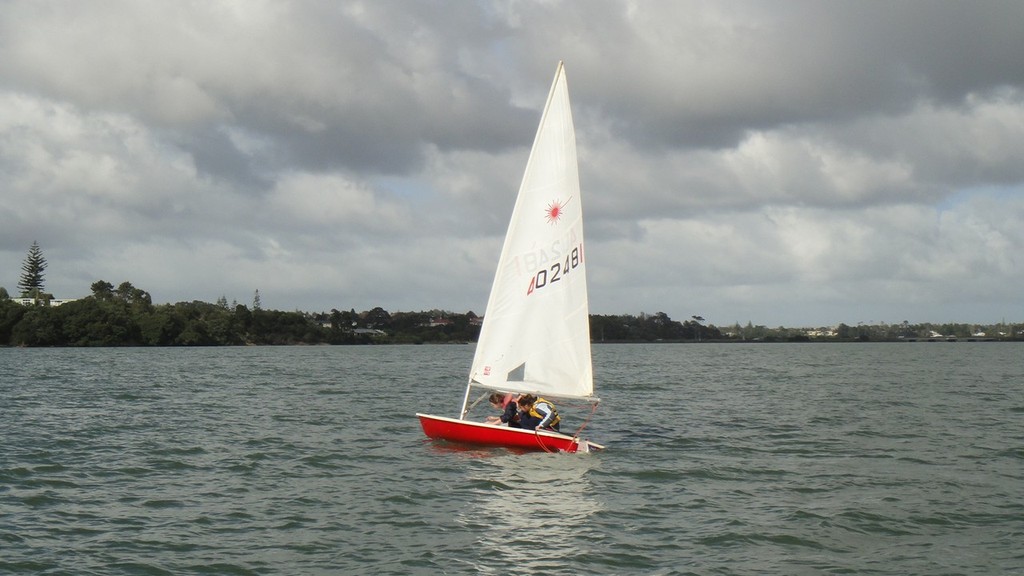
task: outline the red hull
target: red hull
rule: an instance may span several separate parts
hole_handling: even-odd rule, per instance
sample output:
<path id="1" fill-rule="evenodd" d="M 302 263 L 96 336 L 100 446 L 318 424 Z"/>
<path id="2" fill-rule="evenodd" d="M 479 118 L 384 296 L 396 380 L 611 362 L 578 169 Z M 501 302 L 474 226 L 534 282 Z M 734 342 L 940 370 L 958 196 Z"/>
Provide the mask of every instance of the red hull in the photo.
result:
<path id="1" fill-rule="evenodd" d="M 579 442 L 571 437 L 552 432 L 525 430 L 424 414 L 417 414 L 425 434 L 431 438 L 470 444 L 497 446 L 530 450 L 577 452 L 581 442 L 585 442 L 590 449 L 602 449 L 602 446 L 584 441 Z"/>

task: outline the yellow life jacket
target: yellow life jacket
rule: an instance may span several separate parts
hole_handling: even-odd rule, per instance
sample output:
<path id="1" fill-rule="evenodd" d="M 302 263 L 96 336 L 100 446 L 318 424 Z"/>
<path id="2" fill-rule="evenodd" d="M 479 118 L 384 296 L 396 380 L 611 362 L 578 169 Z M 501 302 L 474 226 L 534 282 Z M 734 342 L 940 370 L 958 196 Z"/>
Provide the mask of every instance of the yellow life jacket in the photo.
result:
<path id="1" fill-rule="evenodd" d="M 536 410 L 537 404 L 544 403 L 550 406 L 553 416 L 551 420 L 547 423 L 547 427 L 552 427 L 556 425 L 560 422 L 560 417 L 554 404 L 542 398 L 538 397 L 534 403 L 530 408 L 529 413 L 532 417 L 543 420 L 546 416 Z"/>

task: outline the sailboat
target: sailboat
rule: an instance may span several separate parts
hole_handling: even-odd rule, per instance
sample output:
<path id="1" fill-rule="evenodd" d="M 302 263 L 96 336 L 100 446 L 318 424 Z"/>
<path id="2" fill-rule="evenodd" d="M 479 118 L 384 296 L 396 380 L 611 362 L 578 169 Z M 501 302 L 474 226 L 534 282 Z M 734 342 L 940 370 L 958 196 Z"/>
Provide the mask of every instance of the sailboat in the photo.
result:
<path id="1" fill-rule="evenodd" d="M 570 435 L 548 430 L 528 430 L 467 420 L 469 410 L 494 391 L 510 394 L 531 394 L 539 397 L 587 401 L 594 411 L 599 401 L 594 395 L 582 212 L 574 129 L 563 62 L 559 62 L 516 200 L 497 267 L 458 419 L 417 413 L 426 436 L 456 442 L 534 450 L 580 452 L 604 448 L 580 437 L 581 429 Z M 470 404 L 473 389 L 483 390 L 483 394 Z"/>

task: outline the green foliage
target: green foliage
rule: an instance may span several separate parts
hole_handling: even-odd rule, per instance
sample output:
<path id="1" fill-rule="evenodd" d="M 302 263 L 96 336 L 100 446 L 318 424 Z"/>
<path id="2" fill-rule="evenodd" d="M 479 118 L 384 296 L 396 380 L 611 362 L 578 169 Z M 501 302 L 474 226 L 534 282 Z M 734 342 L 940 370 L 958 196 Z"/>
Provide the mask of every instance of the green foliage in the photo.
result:
<path id="1" fill-rule="evenodd" d="M 11 342 L 26 346 L 56 346 L 62 343 L 62 332 L 59 320 L 53 313 L 54 308 L 38 306 L 30 306 L 18 323 L 13 326 L 11 332 Z"/>
<path id="2" fill-rule="evenodd" d="M 11 300 L 7 299 L 5 300 L 0 300 L 0 345 L 5 345 L 11 342 L 11 336 L 14 326 L 18 325 L 30 308 L 19 304 Z"/>
<path id="3" fill-rule="evenodd" d="M 149 293 L 123 281 L 119 286 L 101 280 L 91 284 L 92 296 L 55 306 L 25 306 L 0 294 L 0 345 L 31 346 L 206 346 L 235 345 L 471 343 L 478 339 L 482 319 L 472 312 L 461 314 L 438 310 L 390 313 L 379 307 L 359 313 L 354 310 L 314 314 L 259 309 L 237 304 L 229 307 L 224 295 L 214 303 L 198 301 L 153 305 Z M 991 326 L 944 324 L 840 325 L 834 330 L 805 330 L 734 324 L 725 333 L 696 315 L 683 322 L 675 321 L 662 311 L 651 315 L 590 315 L 591 338 L 595 342 L 658 342 L 736 341 L 793 342 L 816 341 L 894 341 L 908 339 L 928 339 L 971 338 L 986 332 L 991 339 L 1021 339 L 1024 325 L 1002 324 Z"/>
<path id="4" fill-rule="evenodd" d="M 22 265 L 23 272 L 18 285 L 22 293 L 22 297 L 33 297 L 40 298 L 44 287 L 44 273 L 47 263 L 37 242 L 33 242 L 25 259 Z"/>
<path id="5" fill-rule="evenodd" d="M 639 316 L 625 315 L 599 316 L 590 315 L 591 337 L 593 342 L 640 341 L 678 341 L 701 340 L 719 340 L 723 338 L 721 331 L 712 325 L 704 325 L 695 319 L 683 322 L 673 321 L 664 311 L 651 315 L 642 312 Z"/>
<path id="6" fill-rule="evenodd" d="M 12 301 L 0 301 L 0 345 L 36 346 L 194 346 L 265 344 L 321 343 L 325 341 L 323 330 L 305 314 L 258 310 L 254 314 L 242 305 L 232 310 L 220 305 L 196 301 L 153 306 L 149 293 L 125 281 L 116 288 L 103 280 L 93 283 L 91 296 L 55 307 L 38 306 L 26 307 Z"/>
<path id="7" fill-rule="evenodd" d="M 112 301 L 95 301 L 88 298 L 67 303 L 60 307 L 50 309 L 49 315 L 57 319 L 61 325 L 62 342 L 54 342 L 53 345 L 92 346 L 135 345 L 139 343 L 138 328 L 126 307 Z"/>
<path id="8" fill-rule="evenodd" d="M 100 280 L 91 284 L 92 295 L 99 300 L 109 300 L 113 298 L 113 291 L 114 287 L 111 283 Z"/>

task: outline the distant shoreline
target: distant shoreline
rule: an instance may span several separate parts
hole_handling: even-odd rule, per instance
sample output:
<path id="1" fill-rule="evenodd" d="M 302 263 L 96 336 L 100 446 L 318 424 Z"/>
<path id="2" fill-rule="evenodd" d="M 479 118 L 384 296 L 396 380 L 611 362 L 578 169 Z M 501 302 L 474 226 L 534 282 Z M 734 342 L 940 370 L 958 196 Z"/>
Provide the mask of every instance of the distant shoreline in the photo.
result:
<path id="1" fill-rule="evenodd" d="M 641 340 L 593 341 L 593 346 L 610 345 L 710 345 L 714 344 L 741 345 L 820 344 L 862 344 L 941 343 L 947 344 L 966 343 L 1023 343 L 1024 338 L 978 338 L 945 340 L 916 338 L 899 340 L 895 339 L 877 340 L 842 339 L 782 340 L 775 339 L 761 340 L 668 340 L 646 341 Z M 362 346 L 379 347 L 424 346 L 473 346 L 476 342 L 452 342 L 426 341 L 424 342 L 379 342 L 364 344 L 297 343 L 268 344 L 252 344 L 176 345 L 12 345 L 0 345 L 0 349 L 45 349 L 130 348 L 148 349 L 165 348 L 189 348 L 193 349 L 263 347 L 358 347 Z"/>

